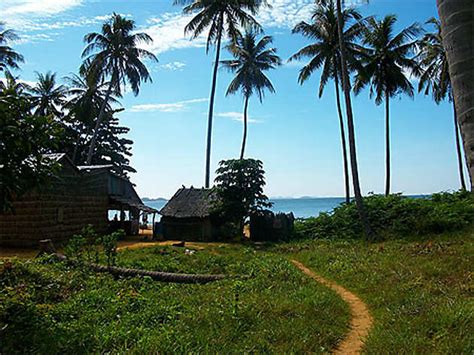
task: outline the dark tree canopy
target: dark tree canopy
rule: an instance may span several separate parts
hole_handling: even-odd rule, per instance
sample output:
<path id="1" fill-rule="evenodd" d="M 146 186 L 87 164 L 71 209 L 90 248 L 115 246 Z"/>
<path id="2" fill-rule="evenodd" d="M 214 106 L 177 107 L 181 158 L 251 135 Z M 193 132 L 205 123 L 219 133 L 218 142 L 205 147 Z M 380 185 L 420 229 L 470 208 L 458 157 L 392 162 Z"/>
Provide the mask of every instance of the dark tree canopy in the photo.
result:
<path id="1" fill-rule="evenodd" d="M 218 201 L 216 207 L 217 211 L 230 220 L 241 223 L 252 214 L 257 213 L 271 206 L 267 196 L 264 193 L 265 179 L 264 175 L 263 164 L 260 160 L 250 159 L 234 159 L 220 162 L 219 167 L 216 172 L 217 176 L 215 180 L 216 185 L 215 189 L 218 197 Z"/>
<path id="2" fill-rule="evenodd" d="M 55 162 L 48 159 L 44 154 L 55 152 L 58 146 L 61 130 L 51 117 L 31 114 L 31 98 L 18 92 L 5 90 L 0 93 L 0 212 L 11 210 L 13 199 L 22 195 L 31 189 L 38 188 L 45 184 L 55 171 L 56 167 Z"/>

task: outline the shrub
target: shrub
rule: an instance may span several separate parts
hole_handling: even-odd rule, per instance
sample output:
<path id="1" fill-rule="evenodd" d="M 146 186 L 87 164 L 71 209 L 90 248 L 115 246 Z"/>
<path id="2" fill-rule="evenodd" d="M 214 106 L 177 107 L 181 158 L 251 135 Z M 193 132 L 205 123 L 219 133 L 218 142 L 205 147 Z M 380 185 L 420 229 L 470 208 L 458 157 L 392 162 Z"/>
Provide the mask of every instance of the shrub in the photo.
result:
<path id="1" fill-rule="evenodd" d="M 372 195 L 364 198 L 369 222 L 374 232 L 381 238 L 387 238 L 393 236 L 420 235 L 431 233 L 440 233 L 462 229 L 474 223 L 474 198 L 471 193 L 464 191 L 459 192 L 434 194 L 430 197 L 420 198 L 405 197 L 399 194 L 391 195 L 387 197 L 379 195 Z M 296 223 L 296 237 L 303 238 L 332 238 L 336 237 L 357 238 L 362 236 L 362 227 L 360 223 L 355 202 L 338 206 L 332 213 L 322 213 L 318 217 L 301 220 Z"/>
<path id="2" fill-rule="evenodd" d="M 119 231 L 113 233 L 109 235 L 104 236 L 101 238 L 103 250 L 106 257 L 108 267 L 109 266 L 113 266 L 116 264 L 117 248 L 117 243 L 118 239 L 122 238 L 126 235 L 125 234 L 123 230 L 119 230 Z"/>
<path id="3" fill-rule="evenodd" d="M 125 236 L 125 233 L 122 229 L 111 234 L 100 237 L 98 236 L 90 224 L 83 229 L 81 234 L 73 236 L 69 241 L 65 248 L 65 255 L 69 258 L 81 262 L 85 261 L 98 263 L 100 258 L 100 251 L 102 250 L 108 266 L 112 266 L 116 264 L 117 248 L 117 241 Z"/>

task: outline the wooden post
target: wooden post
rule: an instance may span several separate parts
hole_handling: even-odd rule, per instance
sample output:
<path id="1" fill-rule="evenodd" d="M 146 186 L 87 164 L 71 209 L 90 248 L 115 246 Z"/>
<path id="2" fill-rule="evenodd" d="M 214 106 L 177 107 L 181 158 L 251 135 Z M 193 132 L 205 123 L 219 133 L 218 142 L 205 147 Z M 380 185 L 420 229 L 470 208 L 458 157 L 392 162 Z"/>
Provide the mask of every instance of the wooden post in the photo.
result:
<path id="1" fill-rule="evenodd" d="M 57 252 L 51 239 L 45 239 L 39 241 L 39 246 L 40 252 L 38 255 L 38 256 L 44 254 L 56 254 Z"/>

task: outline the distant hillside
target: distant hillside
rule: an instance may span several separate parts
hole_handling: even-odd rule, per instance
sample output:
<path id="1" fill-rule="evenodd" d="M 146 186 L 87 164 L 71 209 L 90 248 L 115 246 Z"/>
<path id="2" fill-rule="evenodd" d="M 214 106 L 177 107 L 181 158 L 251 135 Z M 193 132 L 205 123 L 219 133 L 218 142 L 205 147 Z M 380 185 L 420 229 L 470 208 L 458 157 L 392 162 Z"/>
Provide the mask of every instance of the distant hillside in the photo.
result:
<path id="1" fill-rule="evenodd" d="M 143 200 L 141 201 L 146 202 L 165 202 L 169 200 L 164 198 L 159 197 L 161 198 L 151 198 L 145 197 L 141 199 Z"/>

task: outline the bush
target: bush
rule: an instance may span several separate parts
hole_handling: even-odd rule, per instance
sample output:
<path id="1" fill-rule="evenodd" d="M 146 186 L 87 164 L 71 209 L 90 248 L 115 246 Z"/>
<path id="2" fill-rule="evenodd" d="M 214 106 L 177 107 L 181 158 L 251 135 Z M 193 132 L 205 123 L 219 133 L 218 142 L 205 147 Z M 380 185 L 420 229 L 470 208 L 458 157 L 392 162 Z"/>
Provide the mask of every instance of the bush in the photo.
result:
<path id="1" fill-rule="evenodd" d="M 99 263 L 100 255 L 100 251 L 102 250 L 108 266 L 112 266 L 116 264 L 117 248 L 117 241 L 125 236 L 125 232 L 123 230 L 119 230 L 111 234 L 100 237 L 98 236 L 91 225 L 88 225 L 82 230 L 81 234 L 73 236 L 69 241 L 65 248 L 65 255 L 69 258 L 81 262 L 85 261 Z"/>
<path id="2" fill-rule="evenodd" d="M 474 223 L 474 198 L 471 193 L 464 191 L 452 193 L 440 193 L 424 198 L 411 198 L 396 194 L 387 197 L 379 195 L 372 195 L 364 198 L 365 204 L 370 225 L 375 233 L 380 238 L 387 238 L 393 236 L 420 235 L 432 233 L 440 233 L 462 229 Z M 362 236 L 362 226 L 360 222 L 355 201 L 348 204 L 342 204 L 331 213 L 323 213 L 317 217 L 298 221 L 295 226 L 296 230 L 295 236 L 301 238 L 332 238 L 336 237 L 357 238 Z"/>

